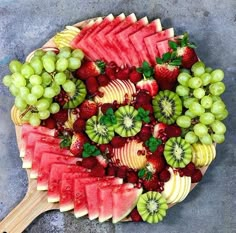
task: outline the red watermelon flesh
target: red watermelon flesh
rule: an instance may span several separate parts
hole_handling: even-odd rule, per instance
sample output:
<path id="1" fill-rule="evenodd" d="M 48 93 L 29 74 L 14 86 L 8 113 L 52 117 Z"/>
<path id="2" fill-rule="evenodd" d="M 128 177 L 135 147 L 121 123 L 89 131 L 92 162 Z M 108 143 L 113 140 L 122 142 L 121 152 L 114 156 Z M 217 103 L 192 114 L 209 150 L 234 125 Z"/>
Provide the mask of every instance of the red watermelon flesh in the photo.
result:
<path id="1" fill-rule="evenodd" d="M 123 179 L 118 178 L 114 178 L 106 181 L 102 180 L 95 182 L 91 184 L 86 185 L 85 188 L 87 200 L 88 210 L 88 216 L 90 220 L 93 220 L 99 217 L 99 207 L 98 190 L 99 188 L 108 187 L 112 185 L 118 184 L 122 184 L 123 183 Z"/>
<path id="2" fill-rule="evenodd" d="M 60 198 L 60 187 L 62 179 L 62 175 L 65 173 L 87 173 L 87 169 L 77 165 L 59 164 L 52 164 L 49 177 L 48 184 L 48 202 L 59 202 Z"/>
<path id="3" fill-rule="evenodd" d="M 97 46 L 94 42 L 95 42 L 95 38 L 100 31 L 114 20 L 114 16 L 111 14 L 109 14 L 109 15 L 105 17 L 101 23 L 92 31 L 85 42 L 86 46 L 91 49 L 89 49 L 89 53 L 88 53 L 90 58 L 94 60 L 94 61 L 102 58 L 99 54 L 99 50 Z"/>
<path id="4" fill-rule="evenodd" d="M 128 16 L 118 25 L 115 28 L 105 35 L 104 40 L 104 47 L 109 55 L 109 61 L 113 61 L 119 66 L 123 65 L 123 61 L 122 60 L 119 56 L 118 52 L 114 46 L 113 45 L 113 41 L 115 37 L 115 34 L 123 30 L 131 25 L 137 21 L 135 14 L 134 15 L 133 13 Z"/>
<path id="5" fill-rule="evenodd" d="M 113 21 L 106 25 L 94 38 L 94 42 L 96 45 L 98 56 L 106 61 L 110 61 L 109 55 L 108 54 L 106 50 L 103 45 L 104 41 L 104 38 L 106 34 L 107 34 L 114 28 L 119 24 L 125 19 L 125 16 L 123 12 L 122 14 L 118 15 Z"/>
<path id="6" fill-rule="evenodd" d="M 159 55 L 159 57 L 162 57 L 163 54 L 171 51 L 171 48 L 169 46 L 169 40 L 176 41 L 177 38 L 180 38 L 178 37 L 171 37 L 173 38 L 168 38 L 168 39 L 157 43 L 157 47 Z"/>
<path id="7" fill-rule="evenodd" d="M 43 142 L 41 141 L 36 141 L 32 158 L 32 167 L 30 173 L 30 178 L 37 178 L 38 176 L 38 171 L 41 159 L 41 156 L 43 152 L 48 152 L 63 155 L 68 156 L 72 156 L 70 150 L 62 148 L 60 148 L 60 138 L 58 143 Z"/>
<path id="8" fill-rule="evenodd" d="M 23 158 L 23 163 L 22 167 L 25 168 L 31 168 L 32 166 L 32 160 L 35 146 L 38 141 L 47 143 L 59 145 L 61 139 L 46 135 L 39 134 L 35 133 L 29 133 L 28 135 L 24 137 L 25 144 L 25 148 L 22 148 L 20 153 Z"/>
<path id="9" fill-rule="evenodd" d="M 52 164 L 76 164 L 76 163 L 79 159 L 79 158 L 71 156 L 67 156 L 50 153 L 44 152 L 42 155 L 40 164 L 39 169 L 37 184 L 37 190 L 48 190 L 48 184 L 49 176 Z"/>
<path id="10" fill-rule="evenodd" d="M 140 64 L 139 57 L 139 56 L 130 40 L 129 39 L 129 35 L 130 35 L 136 32 L 148 24 L 148 20 L 146 16 L 122 31 L 116 34 L 115 46 L 120 53 L 123 61 L 124 63 L 129 65 L 130 66 L 135 65 L 133 66 L 137 66 Z"/>
<path id="11" fill-rule="evenodd" d="M 144 60 L 150 62 L 150 60 L 149 55 L 144 42 L 144 38 L 162 30 L 162 27 L 159 19 L 156 19 L 149 24 L 138 31 L 129 36 L 130 39 L 132 43 L 139 55 L 141 59 L 141 61 L 140 66 Z"/>
<path id="12" fill-rule="evenodd" d="M 78 218 L 88 214 L 87 198 L 86 197 L 85 186 L 89 184 L 91 184 L 97 181 L 102 180 L 113 179 L 113 177 L 100 178 L 98 177 L 90 177 L 88 178 L 83 178 L 75 179 L 74 182 L 74 213 L 76 218 Z"/>
<path id="13" fill-rule="evenodd" d="M 60 210 L 61 212 L 68 211 L 74 209 L 74 180 L 77 178 L 88 177 L 90 176 L 89 172 L 79 172 L 75 173 L 63 173 L 62 175 L 62 179 L 60 187 Z"/>
<path id="14" fill-rule="evenodd" d="M 119 189 L 112 192 L 112 201 L 113 205 L 112 212 L 112 222 L 115 223 L 119 222 L 120 221 L 129 215 L 129 214 L 133 209 L 136 205 L 138 201 L 139 197 L 142 193 L 143 192 L 142 188 L 138 189 L 139 188 L 133 188 L 129 189 L 130 188 L 123 190 Z"/>
<path id="15" fill-rule="evenodd" d="M 108 219 L 112 218 L 112 197 L 111 199 L 112 193 L 113 191 L 118 189 L 133 188 L 134 186 L 133 184 L 129 183 L 124 183 L 126 184 L 114 185 L 107 187 L 99 187 L 98 192 L 98 197 L 99 215 L 99 222 L 103 222 L 108 220 Z"/>
<path id="16" fill-rule="evenodd" d="M 157 48 L 157 43 L 161 41 L 166 40 L 173 37 L 174 35 L 174 30 L 173 28 L 169 28 L 169 29 L 164 30 L 160 32 L 158 32 L 150 36 L 144 38 L 144 41 L 150 58 L 153 66 L 154 65 L 156 64 L 156 57 L 160 57 L 159 52 Z"/>

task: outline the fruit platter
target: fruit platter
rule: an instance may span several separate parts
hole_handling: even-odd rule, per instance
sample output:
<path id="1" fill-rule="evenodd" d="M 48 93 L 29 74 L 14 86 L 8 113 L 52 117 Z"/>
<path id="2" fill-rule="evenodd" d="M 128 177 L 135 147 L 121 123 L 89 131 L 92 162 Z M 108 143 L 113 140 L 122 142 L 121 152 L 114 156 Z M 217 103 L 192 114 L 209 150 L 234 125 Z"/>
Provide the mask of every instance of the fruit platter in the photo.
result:
<path id="1" fill-rule="evenodd" d="M 165 218 L 170 207 L 183 201 L 202 178 L 206 170 L 216 156 L 216 144 L 224 142 L 226 129 L 223 121 L 229 114 L 221 96 L 225 90 L 224 73 L 221 69 L 208 67 L 203 58 L 199 59 L 195 50 L 196 46 L 191 40 L 188 33 L 176 35 L 173 28 L 164 28 L 159 19 L 149 20 L 146 16 L 138 20 L 134 13 L 126 16 L 123 13 L 117 16 L 111 15 L 87 20 L 71 26 L 67 26 L 40 48 L 29 54 L 23 63 L 17 60 L 12 60 L 9 65 L 10 74 L 3 77 L 3 82 L 15 99 L 11 112 L 11 118 L 16 127 L 17 140 L 23 168 L 27 169 L 32 194 L 37 193 L 37 200 L 44 197 L 39 204 L 27 207 L 32 209 L 48 203 L 51 209 L 58 209 L 62 212 L 69 211 L 77 218 L 87 216 L 91 221 L 96 219 L 100 222 L 110 221 L 116 223 L 124 221 L 145 222 L 153 224 L 160 222 Z"/>

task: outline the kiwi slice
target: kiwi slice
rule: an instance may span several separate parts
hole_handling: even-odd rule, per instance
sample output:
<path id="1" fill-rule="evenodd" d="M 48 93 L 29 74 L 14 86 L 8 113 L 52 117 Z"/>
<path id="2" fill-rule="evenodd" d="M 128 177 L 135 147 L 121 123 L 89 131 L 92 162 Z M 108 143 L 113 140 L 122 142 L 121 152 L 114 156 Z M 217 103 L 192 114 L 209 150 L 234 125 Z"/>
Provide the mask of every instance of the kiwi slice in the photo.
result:
<path id="1" fill-rule="evenodd" d="M 90 139 L 94 142 L 100 144 L 106 144 L 110 142 L 114 136 L 114 130 L 113 126 L 108 126 L 104 124 L 100 123 L 100 121 L 99 121 L 101 116 L 94 116 L 87 120 L 86 125 L 86 129 L 85 131 Z"/>
<path id="2" fill-rule="evenodd" d="M 163 90 L 165 91 L 160 91 L 154 98 L 152 104 L 153 102 L 154 115 L 157 120 L 164 123 L 169 124 L 173 124 L 176 120 L 182 113 L 182 102 L 178 95 L 177 94 L 173 92 L 168 90 Z"/>
<path id="3" fill-rule="evenodd" d="M 183 139 L 180 137 L 173 137 L 169 139 L 168 140 L 165 145 L 164 150 L 164 156 L 166 160 L 169 165 L 175 168 L 183 168 L 191 161 L 192 157 L 192 152 L 191 145 Z"/>
<path id="4" fill-rule="evenodd" d="M 166 201 L 164 197 L 158 192 L 153 191 L 149 191 L 149 192 L 142 194 L 139 199 L 137 205 L 137 209 L 139 213 L 143 220 L 149 223 L 157 223 L 163 220 L 163 219 L 166 215 L 166 211 L 168 208 L 167 202 Z"/>
<path id="5" fill-rule="evenodd" d="M 85 98 L 87 93 L 85 84 L 80 80 L 78 79 L 76 80 L 74 80 L 76 87 L 76 89 L 74 93 L 67 93 L 68 97 L 69 97 L 69 101 L 67 102 L 63 105 L 63 108 L 67 109 L 70 108 L 75 108 L 84 101 Z"/>
<path id="6" fill-rule="evenodd" d="M 128 137 L 136 135 L 141 129 L 142 123 L 141 121 L 135 119 L 138 114 L 138 111 L 132 106 L 127 105 L 119 108 L 115 113 L 115 115 L 117 122 L 114 128 L 116 133 L 123 137 Z"/>

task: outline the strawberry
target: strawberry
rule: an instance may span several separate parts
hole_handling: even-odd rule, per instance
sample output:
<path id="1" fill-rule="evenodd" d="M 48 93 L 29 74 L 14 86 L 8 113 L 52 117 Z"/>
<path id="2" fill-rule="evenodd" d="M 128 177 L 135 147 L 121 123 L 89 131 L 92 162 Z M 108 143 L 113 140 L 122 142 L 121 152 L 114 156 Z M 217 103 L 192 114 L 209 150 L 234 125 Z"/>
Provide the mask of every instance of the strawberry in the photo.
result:
<path id="1" fill-rule="evenodd" d="M 147 159 L 146 169 L 152 173 L 156 173 L 156 172 L 158 173 L 162 171 L 165 167 L 165 161 L 163 157 L 163 156 L 150 155 Z"/>
<path id="2" fill-rule="evenodd" d="M 105 67 L 105 63 L 103 61 L 99 61 L 99 60 L 95 62 L 91 61 L 85 61 L 81 66 L 75 73 L 76 78 L 78 78 L 82 80 L 85 80 L 89 78 L 90 77 L 95 77 L 102 73 L 103 73 Z"/>
<path id="3" fill-rule="evenodd" d="M 107 114 L 106 113 L 109 108 L 112 108 L 114 111 L 116 109 L 114 105 L 115 104 L 108 103 L 106 103 L 101 106 L 101 110 L 103 114 Z"/>
<path id="4" fill-rule="evenodd" d="M 98 163 L 97 159 L 95 158 L 97 157 L 90 156 L 92 157 L 83 158 L 82 163 L 81 161 L 81 166 L 86 167 L 84 168 L 90 169 L 94 168 Z"/>
<path id="5" fill-rule="evenodd" d="M 118 167 L 117 170 L 116 176 L 120 178 L 126 178 L 127 174 L 127 167 L 125 166 L 120 166 L 122 167 Z"/>
<path id="6" fill-rule="evenodd" d="M 198 183 L 202 178 L 202 174 L 200 170 L 201 169 L 195 169 L 191 177 L 191 182 L 194 183 Z"/>
<path id="7" fill-rule="evenodd" d="M 139 82 L 142 78 L 142 74 L 140 73 L 136 70 L 136 69 L 132 71 L 129 75 L 129 80 L 133 83 L 135 84 Z"/>
<path id="8" fill-rule="evenodd" d="M 122 80 L 126 80 L 130 77 L 129 76 L 130 71 L 128 67 L 121 69 L 116 73 L 116 78 Z"/>
<path id="9" fill-rule="evenodd" d="M 98 110 L 98 106 L 97 105 L 94 101 L 90 100 L 86 100 L 79 106 L 80 114 L 80 118 L 87 120 L 88 119 L 97 114 Z"/>
<path id="10" fill-rule="evenodd" d="M 146 141 L 152 136 L 152 134 L 150 126 L 146 125 L 147 126 L 143 126 L 140 131 L 139 134 L 138 133 L 140 139 L 145 142 Z"/>
<path id="11" fill-rule="evenodd" d="M 106 172 L 107 176 L 115 176 L 117 171 L 117 168 L 113 166 L 109 166 L 107 169 L 107 174 Z"/>
<path id="12" fill-rule="evenodd" d="M 75 134 L 74 134 L 72 138 L 72 142 L 70 148 L 71 153 L 76 156 L 81 157 L 83 150 L 83 146 L 87 141 L 88 143 L 88 139 L 86 135 L 82 133 L 77 133 Z"/>
<path id="13" fill-rule="evenodd" d="M 108 85 L 110 81 L 108 77 L 106 75 L 102 74 L 100 74 L 97 78 L 99 86 L 104 86 Z"/>
<path id="14" fill-rule="evenodd" d="M 86 122 L 84 119 L 78 118 L 78 120 L 77 118 L 73 124 L 73 129 L 75 133 L 77 133 L 84 132 L 85 128 Z"/>
<path id="15" fill-rule="evenodd" d="M 166 169 L 162 171 L 159 175 L 159 177 L 160 181 L 165 182 L 166 182 L 170 179 L 171 175 L 169 171 Z"/>
<path id="16" fill-rule="evenodd" d="M 113 150 L 113 147 L 109 144 L 101 144 L 99 147 L 100 150 L 102 154 L 106 155 L 107 154 L 111 154 Z"/>
<path id="17" fill-rule="evenodd" d="M 105 69 L 105 73 L 108 77 L 111 81 L 112 80 L 116 79 L 116 74 L 115 69 L 109 66 L 108 68 L 108 65 Z"/>
<path id="18" fill-rule="evenodd" d="M 143 184 L 144 188 L 148 191 L 156 191 L 158 189 L 159 185 L 159 183 L 158 185 L 159 181 L 158 178 L 156 174 L 153 174 L 151 178 L 152 179 L 147 179 L 143 180 Z"/>
<path id="19" fill-rule="evenodd" d="M 128 171 L 127 174 L 127 182 L 132 183 L 137 183 L 139 178 L 138 177 L 137 173 L 134 171 Z"/>
<path id="20" fill-rule="evenodd" d="M 111 141 L 111 145 L 115 148 L 119 148 L 124 146 L 126 142 L 126 139 L 122 137 L 118 136 L 114 136 Z"/>
<path id="21" fill-rule="evenodd" d="M 68 120 L 68 110 L 66 109 L 61 109 L 60 111 L 54 114 L 52 114 L 52 117 L 55 121 L 63 124 L 64 123 Z"/>
<path id="22" fill-rule="evenodd" d="M 181 136 L 182 133 L 181 128 L 176 125 L 167 125 L 166 129 L 165 130 L 166 134 L 168 138 L 174 137 L 178 137 Z"/>
<path id="23" fill-rule="evenodd" d="M 142 90 L 138 92 L 136 96 L 136 103 L 140 104 L 141 105 L 150 104 L 150 103 L 152 99 L 152 98 L 146 91 Z"/>
<path id="24" fill-rule="evenodd" d="M 49 117 L 49 118 L 43 121 L 43 126 L 44 126 L 50 129 L 55 129 L 56 127 L 56 121 L 51 117 Z"/>
<path id="25" fill-rule="evenodd" d="M 153 152 L 153 155 L 156 156 L 162 156 L 164 151 L 164 145 L 162 144 L 158 146 L 156 150 L 156 151 Z"/>
<path id="26" fill-rule="evenodd" d="M 105 175 L 105 170 L 103 166 L 99 164 L 92 168 L 91 170 L 91 174 L 90 172 L 91 176 L 98 177 L 104 177 Z"/>
<path id="27" fill-rule="evenodd" d="M 130 214 L 130 216 L 133 222 L 138 222 L 143 221 L 142 218 L 139 213 L 137 209 L 138 208 L 134 208 Z"/>
<path id="28" fill-rule="evenodd" d="M 107 167 L 108 163 L 107 159 L 102 156 L 103 155 L 99 155 L 97 156 L 96 157 L 96 158 L 99 164 L 103 166 L 104 168 Z"/>
<path id="29" fill-rule="evenodd" d="M 158 138 L 162 138 L 163 134 L 165 134 L 165 131 L 167 127 L 167 125 L 163 123 L 157 123 L 154 127 L 153 133 L 153 137 Z"/>
<path id="30" fill-rule="evenodd" d="M 90 94 L 92 95 L 97 94 L 99 86 L 96 78 L 94 77 L 90 77 L 86 79 L 86 87 L 89 93 Z"/>

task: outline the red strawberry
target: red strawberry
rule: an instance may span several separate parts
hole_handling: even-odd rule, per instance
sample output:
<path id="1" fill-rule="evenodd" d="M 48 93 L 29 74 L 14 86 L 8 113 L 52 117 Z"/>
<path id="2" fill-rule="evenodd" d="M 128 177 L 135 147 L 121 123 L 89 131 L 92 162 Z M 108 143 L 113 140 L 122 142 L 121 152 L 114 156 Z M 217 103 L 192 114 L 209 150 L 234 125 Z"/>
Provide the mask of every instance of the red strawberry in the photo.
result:
<path id="1" fill-rule="evenodd" d="M 159 175 L 159 177 L 160 181 L 165 182 L 166 182 L 170 179 L 171 175 L 169 171 L 166 169 L 162 171 Z"/>
<path id="2" fill-rule="evenodd" d="M 156 156 L 162 156 L 164 151 L 164 145 L 162 144 L 158 146 L 155 152 L 153 152 L 153 155 Z"/>
<path id="3" fill-rule="evenodd" d="M 90 174 L 92 175 L 90 176 L 99 177 L 104 177 L 105 175 L 105 170 L 103 166 L 99 164 L 97 165 L 92 169 Z"/>
<path id="4" fill-rule="evenodd" d="M 114 136 L 111 141 L 111 145 L 115 148 L 119 148 L 124 146 L 126 142 L 126 139 L 122 137 L 118 136 Z"/>
<path id="5" fill-rule="evenodd" d="M 155 191 L 157 190 L 159 186 L 158 182 L 159 182 L 158 178 L 156 174 L 153 174 L 151 178 L 152 179 L 146 180 L 144 180 L 143 183 L 144 188 L 148 191 Z"/>
<path id="6" fill-rule="evenodd" d="M 102 61 L 95 61 L 97 62 L 89 61 L 85 61 L 77 71 L 75 72 L 75 76 L 80 79 L 83 80 L 85 80 L 89 78 L 90 77 L 95 77 L 102 73 L 103 73 L 105 67 L 105 63 Z"/>
<path id="7" fill-rule="evenodd" d="M 83 146 L 87 141 L 88 143 L 88 139 L 86 135 L 82 133 L 76 133 L 78 134 L 74 134 L 72 138 L 72 142 L 70 148 L 71 153 L 75 155 L 75 156 L 79 156 L 79 158 L 82 154 L 83 150 Z"/>
<path id="8" fill-rule="evenodd" d="M 140 104 L 141 105 L 150 104 L 150 103 L 152 99 L 150 95 L 145 91 L 139 91 L 136 96 L 136 103 Z"/>
<path id="9" fill-rule="evenodd" d="M 178 137 L 181 136 L 182 130 L 181 132 L 181 128 L 176 125 L 167 125 L 166 129 L 165 130 L 166 133 L 168 138 L 174 137 Z"/>
<path id="10" fill-rule="evenodd" d="M 111 154 L 113 150 L 113 147 L 109 144 L 101 144 L 99 147 L 100 150 L 102 154 Z"/>
<path id="11" fill-rule="evenodd" d="M 108 77 L 106 75 L 100 74 L 97 78 L 99 86 L 104 86 L 108 85 L 110 81 Z"/>
<path id="12" fill-rule="evenodd" d="M 157 80 L 151 79 L 145 79 L 147 80 L 142 80 L 137 83 L 136 86 L 138 90 L 143 90 L 147 91 L 150 95 L 151 96 L 155 96 L 158 92 L 158 85 L 156 81 Z"/>
<path id="13" fill-rule="evenodd" d="M 98 110 L 98 106 L 97 105 L 94 101 L 90 100 L 86 100 L 79 106 L 80 114 L 80 118 L 87 120 L 88 119 L 97 114 Z"/>
<path id="14" fill-rule="evenodd" d="M 75 133 L 77 133 L 84 132 L 85 128 L 86 122 L 84 119 L 78 118 L 73 124 L 73 129 Z"/>
<path id="15" fill-rule="evenodd" d="M 117 171 L 116 176 L 120 178 L 126 178 L 127 174 L 127 167 L 125 166 L 120 166 L 122 167 L 118 167 Z"/>
<path id="16" fill-rule="evenodd" d="M 128 67 L 121 69 L 116 73 L 116 78 L 122 80 L 126 80 L 130 77 L 129 76 L 130 71 Z"/>
<path id="17" fill-rule="evenodd" d="M 138 222 L 142 221 L 142 218 L 139 213 L 137 209 L 136 207 L 135 210 L 134 208 L 130 214 L 130 216 L 133 222 Z"/>
<path id="18" fill-rule="evenodd" d="M 114 105 L 115 104 L 108 103 L 106 103 L 101 106 L 101 110 L 103 114 L 107 114 L 106 113 L 109 108 L 112 108 L 114 111 L 116 109 Z"/>
<path id="19" fill-rule="evenodd" d="M 138 177 L 137 173 L 133 171 L 128 171 L 127 174 L 127 182 L 132 183 L 137 183 L 139 178 Z"/>
<path id="20" fill-rule="evenodd" d="M 91 94 L 93 95 L 96 94 L 98 91 L 99 86 L 96 78 L 94 77 L 90 77 L 86 79 L 86 87 L 90 95 Z"/>
<path id="21" fill-rule="evenodd" d="M 113 166 L 111 166 L 107 168 L 107 176 L 115 176 L 117 171 L 117 168 Z"/>
<path id="22" fill-rule="evenodd" d="M 165 167 L 165 161 L 163 157 L 164 156 L 157 156 L 152 154 L 152 155 L 147 158 L 147 162 L 146 166 L 147 170 L 153 173 L 158 173 L 162 171 Z"/>
<path id="23" fill-rule="evenodd" d="M 150 126 L 147 125 L 142 127 L 140 133 L 139 131 L 139 135 L 138 133 L 140 139 L 145 142 L 146 141 L 152 136 L 152 134 Z"/>
<path id="24" fill-rule="evenodd" d="M 103 166 L 104 168 L 107 167 L 108 163 L 107 159 L 105 158 L 101 155 L 97 156 L 96 157 L 96 158 L 99 164 Z"/>
<path id="25" fill-rule="evenodd" d="M 83 158 L 82 163 L 81 161 L 81 166 L 86 167 L 84 168 L 90 169 L 94 168 L 98 163 L 97 159 L 95 158 L 97 157 L 89 157 L 87 158 Z"/>
<path id="26" fill-rule="evenodd" d="M 43 121 L 43 126 L 44 126 L 50 129 L 54 129 L 56 126 L 56 121 L 51 117 L 49 117 L 49 118 Z"/>
<path id="27" fill-rule="evenodd" d="M 54 114 L 52 114 L 52 118 L 57 122 L 61 123 L 65 123 L 68 119 L 68 110 L 66 109 L 61 109 L 60 111 Z"/>
<path id="28" fill-rule="evenodd" d="M 109 79 L 112 80 L 116 79 L 116 73 L 114 68 L 110 67 L 106 67 L 105 70 L 105 72 Z"/>
<path id="29" fill-rule="evenodd" d="M 129 80 L 133 83 L 135 84 L 139 82 L 142 78 L 142 74 L 140 73 L 136 70 L 136 69 L 132 71 L 129 75 Z"/>
<path id="30" fill-rule="evenodd" d="M 167 125 L 163 123 L 157 123 L 154 127 L 153 133 L 153 137 L 157 138 L 161 138 L 165 132 Z"/>
<path id="31" fill-rule="evenodd" d="M 191 182 L 194 183 L 198 183 L 202 178 L 202 174 L 200 170 L 201 169 L 195 169 L 192 176 L 191 177 Z"/>

